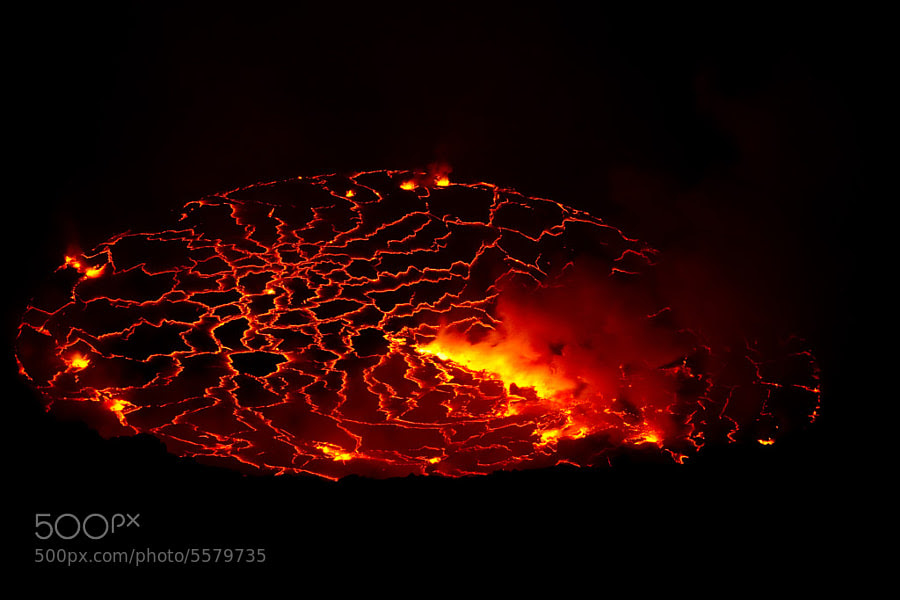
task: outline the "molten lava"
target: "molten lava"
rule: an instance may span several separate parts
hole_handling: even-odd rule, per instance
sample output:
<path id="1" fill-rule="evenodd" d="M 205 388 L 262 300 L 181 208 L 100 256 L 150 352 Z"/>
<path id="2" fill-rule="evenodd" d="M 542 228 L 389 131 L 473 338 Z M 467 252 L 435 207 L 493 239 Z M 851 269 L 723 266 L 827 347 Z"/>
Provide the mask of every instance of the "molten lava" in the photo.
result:
<path id="1" fill-rule="evenodd" d="M 469 344 L 465 339 L 456 339 L 441 333 L 433 341 L 417 349 L 420 353 L 453 362 L 472 371 L 485 372 L 500 379 L 512 390 L 513 386 L 520 388 L 532 388 L 539 397 L 549 399 L 573 392 L 578 383 L 554 371 L 551 364 L 541 361 L 539 355 L 526 349 L 512 349 L 501 347 Z"/>
<path id="2" fill-rule="evenodd" d="M 243 470 L 282 473 L 310 473 L 333 479 L 350 474 L 381 477 L 427 474 L 457 476 L 567 464 L 595 467 L 622 453 L 656 454 L 681 462 L 705 445 L 741 441 L 770 445 L 780 432 L 815 419 L 820 401 L 817 364 L 798 338 L 769 346 L 712 348 L 659 299 L 653 276 L 655 250 L 584 212 L 487 183 L 451 183 L 447 167 L 424 173 L 385 171 L 311 177 L 255 185 L 187 203 L 178 222 L 165 231 L 119 234 L 86 254 L 69 255 L 24 313 L 16 345 L 21 372 L 42 396 L 48 410 L 83 419 L 105 436 L 149 433 L 161 439 L 172 453 Z"/>

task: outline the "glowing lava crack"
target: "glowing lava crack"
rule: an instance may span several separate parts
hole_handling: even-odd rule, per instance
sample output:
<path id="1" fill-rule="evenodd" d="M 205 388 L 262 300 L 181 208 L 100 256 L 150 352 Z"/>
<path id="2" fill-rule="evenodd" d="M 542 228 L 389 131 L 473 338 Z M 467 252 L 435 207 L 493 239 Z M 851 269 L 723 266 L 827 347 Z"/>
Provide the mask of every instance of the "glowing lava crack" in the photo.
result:
<path id="1" fill-rule="evenodd" d="M 20 369 L 55 414 L 83 419 L 106 437 L 147 432 L 161 439 L 172 453 L 243 470 L 314 474 L 333 479 L 349 474 L 384 477 L 429 473 L 456 476 L 567 464 L 593 467 L 622 452 L 684 460 L 706 443 L 748 440 L 771 444 L 778 430 L 814 419 L 821 399 L 813 356 L 794 339 L 774 349 L 715 350 L 682 326 L 652 291 L 653 249 L 584 212 L 488 184 L 451 184 L 447 176 L 381 171 L 345 176 L 330 175 L 259 184 L 189 203 L 169 231 L 119 234 L 89 253 L 68 256 L 24 313 L 16 346 Z"/>

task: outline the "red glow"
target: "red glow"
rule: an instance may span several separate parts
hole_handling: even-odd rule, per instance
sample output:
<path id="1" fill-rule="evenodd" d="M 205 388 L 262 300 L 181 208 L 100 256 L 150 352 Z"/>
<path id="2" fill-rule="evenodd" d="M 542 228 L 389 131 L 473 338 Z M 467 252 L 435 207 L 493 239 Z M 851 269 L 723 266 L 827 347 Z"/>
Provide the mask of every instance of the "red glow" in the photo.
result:
<path id="1" fill-rule="evenodd" d="M 654 250 L 593 216 L 547 199 L 532 198 L 488 184 L 450 184 L 448 167 L 435 166 L 426 173 L 385 171 L 298 179 L 256 185 L 190 202 L 171 230 L 118 235 L 86 255 L 65 256 L 60 275 L 74 269 L 84 277 L 55 279 L 30 305 L 20 326 L 17 350 L 22 372 L 53 408 L 79 415 L 106 436 L 148 432 L 163 440 L 171 452 L 240 469 L 313 474 L 334 479 L 352 473 L 380 477 L 427 473 L 454 476 L 566 464 L 600 466 L 619 453 L 657 453 L 681 463 L 707 444 L 741 440 L 770 444 L 778 431 L 816 417 L 821 393 L 814 359 L 796 338 L 770 348 L 711 348 L 653 294 Z"/>

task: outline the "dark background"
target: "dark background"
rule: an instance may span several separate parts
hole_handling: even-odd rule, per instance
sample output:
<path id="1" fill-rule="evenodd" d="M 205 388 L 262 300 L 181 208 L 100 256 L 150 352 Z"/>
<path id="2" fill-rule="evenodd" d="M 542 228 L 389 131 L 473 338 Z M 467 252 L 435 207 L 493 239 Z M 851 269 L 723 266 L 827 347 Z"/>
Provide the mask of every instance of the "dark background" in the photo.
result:
<path id="1" fill-rule="evenodd" d="M 102 548 L 266 547 L 268 564 L 214 569 L 287 567 L 305 579 L 339 572 L 364 583 L 412 569 L 421 574 L 523 573 L 584 565 L 601 577 L 617 577 L 698 560 L 712 580 L 745 581 L 759 567 L 765 587 L 779 574 L 832 576 L 860 541 L 856 508 L 866 501 L 855 443 L 860 412 L 857 299 L 872 267 L 861 226 L 876 203 L 864 173 L 877 41 L 870 18 L 860 14 L 729 9 L 715 14 L 655 10 L 583 12 L 572 7 L 426 5 L 354 6 L 190 4 L 186 7 L 137 2 L 109 9 L 22 10 L 8 19 L 18 42 L 9 54 L 9 166 L 5 247 L 8 402 L 7 493 L 18 499 L 12 551 L 27 563 L 34 553 L 33 513 L 141 512 L 142 530 L 113 540 Z M 584 209 L 661 249 L 679 309 L 703 321 L 710 334 L 732 327 L 775 334 L 792 331 L 808 339 L 823 367 L 823 410 L 818 424 L 771 447 L 731 448 L 701 456 L 684 466 L 623 463 L 602 471 L 554 470 L 447 481 L 400 480 L 388 482 L 245 478 L 176 459 L 150 438 L 102 440 L 82 424 L 57 421 L 39 411 L 37 398 L 17 376 L 11 347 L 19 317 L 33 291 L 73 245 L 86 249 L 125 229 L 146 229 L 184 203 L 212 192 L 291 176 L 378 169 L 423 169 L 435 159 L 451 164 L 453 181 L 491 181 Z"/>

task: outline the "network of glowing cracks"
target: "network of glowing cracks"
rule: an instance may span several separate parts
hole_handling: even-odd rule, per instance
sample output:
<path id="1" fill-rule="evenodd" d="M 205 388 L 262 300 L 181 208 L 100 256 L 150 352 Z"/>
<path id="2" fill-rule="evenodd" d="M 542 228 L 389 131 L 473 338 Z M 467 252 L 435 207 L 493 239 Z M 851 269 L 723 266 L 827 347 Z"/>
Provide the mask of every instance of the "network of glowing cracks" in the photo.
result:
<path id="1" fill-rule="evenodd" d="M 118 234 L 89 252 L 68 255 L 24 313 L 16 347 L 21 372 L 56 415 L 82 419 L 106 437 L 149 433 L 161 439 L 171 453 L 250 472 L 309 473 L 332 479 L 351 474 L 380 477 L 426 474 L 460 476 L 558 465 L 600 466 L 623 452 L 683 462 L 706 445 L 744 441 L 772 444 L 781 430 L 814 420 L 821 398 L 813 355 L 794 337 L 774 348 L 713 348 L 650 293 L 655 250 L 593 216 L 551 200 L 530 197 L 486 183 L 451 183 L 446 173 L 379 171 L 346 176 L 328 175 L 257 184 L 188 203 L 169 230 Z"/>

